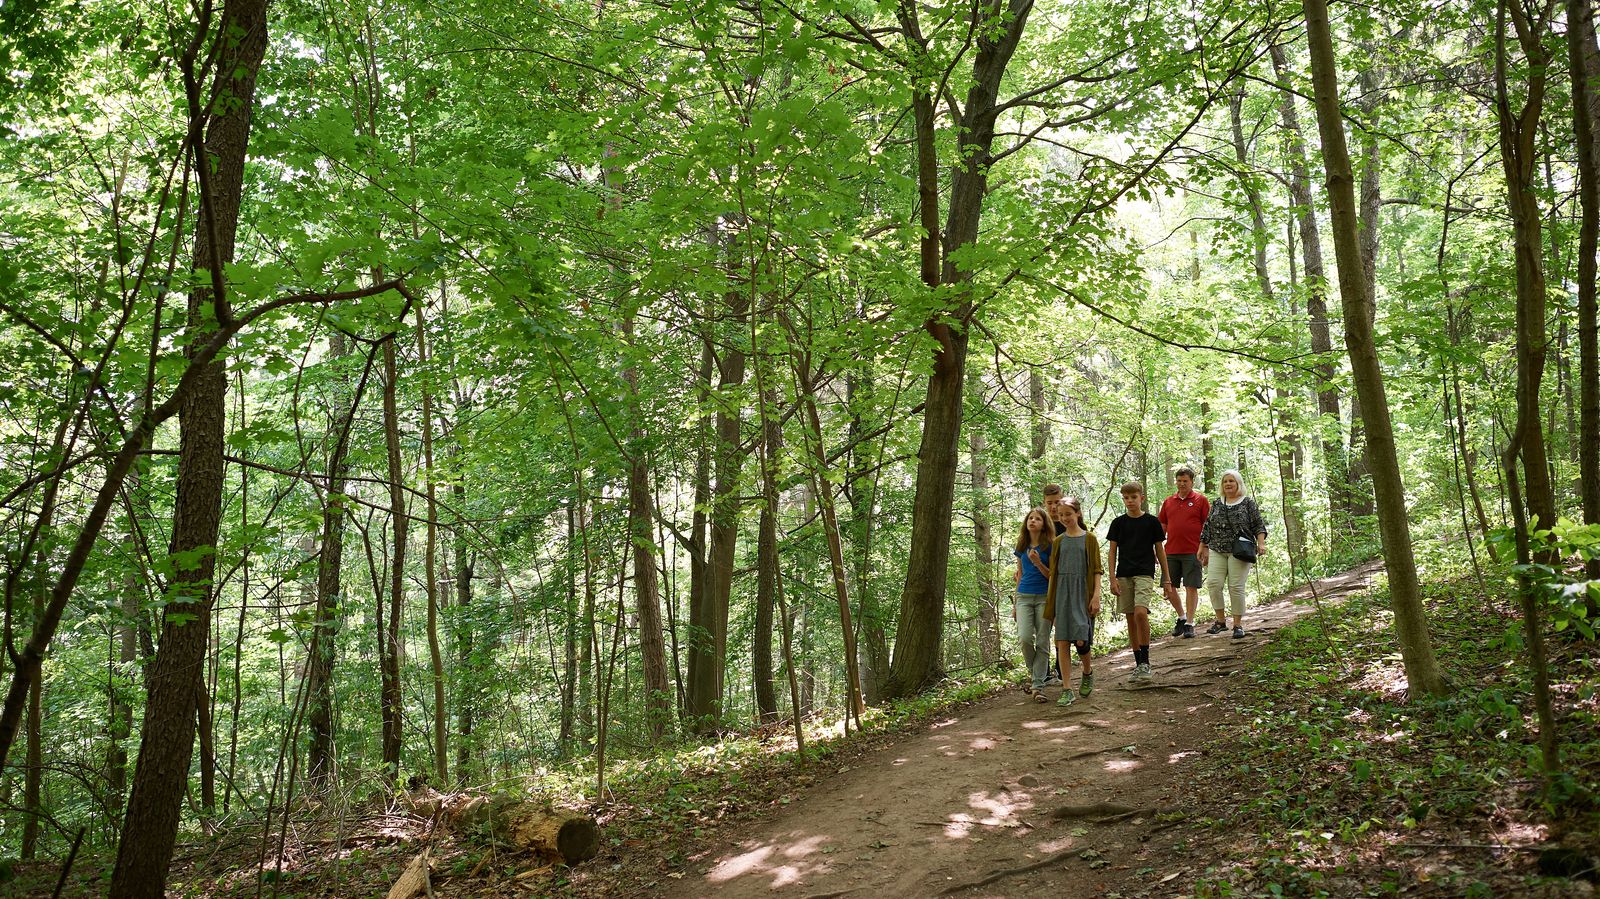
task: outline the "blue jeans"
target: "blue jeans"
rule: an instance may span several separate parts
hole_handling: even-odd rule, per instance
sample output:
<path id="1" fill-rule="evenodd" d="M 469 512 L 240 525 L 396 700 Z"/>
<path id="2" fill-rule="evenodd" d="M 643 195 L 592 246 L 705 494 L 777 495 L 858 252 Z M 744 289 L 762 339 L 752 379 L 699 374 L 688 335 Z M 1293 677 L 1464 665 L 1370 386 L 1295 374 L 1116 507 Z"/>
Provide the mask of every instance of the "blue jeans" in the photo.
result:
<path id="1" fill-rule="evenodd" d="M 1046 626 L 1043 616 L 1046 596 L 1042 594 L 1017 593 L 1014 604 L 1019 639 L 1025 664 L 1029 670 L 1034 688 L 1043 688 L 1048 680 L 1051 658 L 1051 629 Z"/>

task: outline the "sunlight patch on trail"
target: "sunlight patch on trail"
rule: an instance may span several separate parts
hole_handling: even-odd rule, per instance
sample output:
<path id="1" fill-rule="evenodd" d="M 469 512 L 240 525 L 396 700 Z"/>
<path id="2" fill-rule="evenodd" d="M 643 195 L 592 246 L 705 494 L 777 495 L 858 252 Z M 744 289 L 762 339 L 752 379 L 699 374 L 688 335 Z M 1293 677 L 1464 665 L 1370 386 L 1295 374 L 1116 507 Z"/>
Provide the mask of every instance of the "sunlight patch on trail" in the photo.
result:
<path id="1" fill-rule="evenodd" d="M 811 863 L 803 861 L 818 852 L 829 838 L 825 835 L 805 835 L 796 841 L 785 846 L 773 844 L 763 845 L 718 863 L 706 876 L 707 880 L 717 883 L 726 883 L 740 877 L 755 875 L 764 877 L 772 875 L 771 887 L 775 889 L 801 882 L 804 877 L 827 868 L 826 861 Z M 795 831 L 791 836 L 799 838 L 803 835 Z"/>

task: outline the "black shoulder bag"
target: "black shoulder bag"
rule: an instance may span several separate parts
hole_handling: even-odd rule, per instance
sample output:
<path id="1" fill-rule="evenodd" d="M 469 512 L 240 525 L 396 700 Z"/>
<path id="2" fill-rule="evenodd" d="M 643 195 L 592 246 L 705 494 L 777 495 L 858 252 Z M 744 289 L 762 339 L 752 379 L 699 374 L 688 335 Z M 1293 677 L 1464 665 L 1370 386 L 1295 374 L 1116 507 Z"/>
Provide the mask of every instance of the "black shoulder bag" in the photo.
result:
<path id="1" fill-rule="evenodd" d="M 1254 535 L 1246 535 L 1240 534 L 1234 541 L 1232 554 L 1234 558 L 1240 561 L 1253 564 L 1258 560 Z M 1241 508 L 1246 503 L 1254 503 L 1247 496 L 1240 504 Z"/>

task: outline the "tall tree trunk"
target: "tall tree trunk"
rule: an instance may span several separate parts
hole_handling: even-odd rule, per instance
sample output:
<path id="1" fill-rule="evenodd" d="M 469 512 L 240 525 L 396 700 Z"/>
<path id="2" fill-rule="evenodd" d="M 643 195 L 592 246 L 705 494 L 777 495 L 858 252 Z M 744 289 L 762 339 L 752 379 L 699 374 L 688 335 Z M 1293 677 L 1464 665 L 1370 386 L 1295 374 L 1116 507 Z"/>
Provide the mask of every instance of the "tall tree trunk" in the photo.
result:
<path id="1" fill-rule="evenodd" d="M 1540 213 L 1534 184 L 1535 150 L 1550 61 L 1542 40 L 1546 26 L 1542 15 L 1532 20 L 1519 0 L 1500 0 L 1495 29 L 1495 94 L 1500 147 L 1513 232 L 1517 290 L 1516 319 L 1516 419 L 1503 462 L 1516 530 L 1518 563 L 1525 566 L 1532 560 L 1548 564 L 1554 560 L 1547 551 L 1530 552 L 1529 532 L 1555 523 L 1554 499 L 1545 452 L 1539 403 L 1546 348 L 1546 295 Z M 1518 579 L 1535 699 L 1544 772 L 1547 778 L 1560 770 L 1559 746 L 1552 704 L 1538 598 L 1525 572 L 1519 572 Z M 1526 80 L 1527 94 L 1521 111 L 1513 113 L 1507 80 L 1506 15 L 1509 9 L 1529 70 Z M 1519 484 L 1516 461 L 1520 456 L 1523 475 Z"/>
<path id="2" fill-rule="evenodd" d="M 700 734 L 703 696 L 710 687 L 711 641 L 708 624 L 712 616 L 712 577 L 708 561 L 709 526 L 710 522 L 713 432 L 710 423 L 713 416 L 701 415 L 698 426 L 693 489 L 690 554 L 690 574 L 684 719 L 692 732 Z M 710 335 L 702 335 L 702 353 L 696 388 L 701 409 L 708 409 L 713 402 L 711 381 L 715 360 Z"/>
<path id="3" fill-rule="evenodd" d="M 864 427 L 861 406 L 867 403 L 872 391 L 871 383 L 855 373 L 847 378 L 846 404 L 850 411 L 849 437 L 851 462 L 847 493 L 851 508 L 850 532 L 853 555 L 853 567 L 860 610 L 858 652 L 861 658 L 863 700 L 871 706 L 882 701 L 882 683 L 887 674 L 890 658 L 886 628 L 886 614 L 877 589 L 878 579 L 873 577 L 872 548 L 874 529 L 873 513 L 877 488 L 877 470 L 863 440 Z"/>
<path id="4" fill-rule="evenodd" d="M 816 402 L 817 387 L 810 368 L 809 352 L 792 354 L 798 394 L 805 409 L 807 428 L 804 433 L 812 455 L 812 482 L 821 507 L 821 516 L 839 614 L 845 659 L 847 707 L 858 723 L 865 710 L 860 687 L 855 629 L 852 621 L 845 565 L 832 483 L 827 474 L 829 466 L 823 443 L 823 433 Z M 788 331 L 797 337 L 791 324 Z"/>
<path id="5" fill-rule="evenodd" d="M 572 753 L 575 735 L 578 671 L 578 619 L 580 608 L 577 585 L 579 563 L 577 553 L 576 502 L 569 502 L 566 511 L 566 558 L 567 586 L 564 605 L 564 669 L 563 673 L 560 730 L 558 741 L 564 758 Z"/>
<path id="6" fill-rule="evenodd" d="M 972 426 L 969 430 L 969 450 L 972 482 L 972 509 L 976 558 L 977 616 L 979 652 L 983 664 L 989 665 L 999 661 L 1003 655 L 1000 634 L 992 534 L 989 516 L 990 503 L 986 437 L 981 428 Z M 1042 451 L 1044 444 L 1036 427 L 1034 438 L 1034 450 Z"/>
<path id="7" fill-rule="evenodd" d="M 20 853 L 21 859 L 30 860 L 36 857 L 42 812 L 42 787 L 44 767 L 42 745 L 42 678 L 33 680 L 29 693 L 24 781 L 24 816 Z M 32 591 L 35 597 L 33 613 L 35 622 L 42 618 L 45 604 L 41 585 L 35 585 Z M 41 557 L 35 570 L 41 573 L 45 571 L 45 560 Z"/>
<path id="8" fill-rule="evenodd" d="M 121 681 L 133 673 L 137 656 L 135 625 L 139 612 L 141 587 L 138 573 L 131 568 L 123 586 L 121 601 L 121 613 L 115 627 L 113 642 L 114 655 L 109 674 L 108 685 L 110 703 L 106 776 L 109 799 L 106 806 L 112 810 L 121 810 L 126 789 L 128 756 L 126 744 L 132 730 L 132 707 L 127 694 L 133 685 Z M 136 544 L 131 532 L 124 543 L 127 558 L 134 558 Z"/>
<path id="9" fill-rule="evenodd" d="M 629 503 L 628 520 L 633 563 L 635 606 L 638 624 L 648 732 L 653 743 L 662 740 L 672 716 L 673 688 L 668 676 L 660 607 L 661 603 L 656 558 L 656 546 L 653 538 L 655 511 L 645 444 L 646 433 L 638 397 L 638 367 L 630 364 L 623 374 L 628 387 L 630 414 L 634 421 L 628 483 Z M 622 330 L 624 340 L 632 344 L 635 318 L 631 312 L 623 319 Z"/>
<path id="10" fill-rule="evenodd" d="M 307 775 L 312 791 L 325 796 L 332 787 L 334 775 L 332 678 L 341 619 L 342 570 L 349 436 L 354 408 L 359 404 L 362 391 L 359 387 L 353 398 L 337 390 L 331 404 L 338 411 L 329 426 L 334 439 L 327 461 L 328 478 L 322 511 L 321 546 L 318 556 L 315 606 L 307 671 L 307 708 L 306 722 L 309 733 Z M 337 368 L 349 351 L 344 335 L 335 331 L 330 341 L 330 364 Z M 360 387 L 367 382 L 364 371 Z"/>
<path id="11" fill-rule="evenodd" d="M 427 382 L 430 353 L 426 336 L 425 304 L 416 304 L 416 338 L 419 368 L 422 374 L 421 387 L 422 444 L 427 510 L 425 553 L 425 573 L 427 608 L 427 630 L 434 700 L 433 717 L 435 772 L 439 789 L 447 789 L 449 784 L 448 763 L 446 692 L 445 673 L 438 626 L 437 527 L 438 517 L 433 452 L 433 407 L 432 392 Z"/>
<path id="12" fill-rule="evenodd" d="M 390 555 L 387 615 L 379 619 L 381 749 L 384 778 L 392 785 L 398 781 L 403 740 L 403 697 L 400 677 L 403 648 L 401 629 L 404 603 L 406 554 L 410 521 L 406 509 L 397 406 L 398 369 L 395 348 L 398 332 L 391 332 L 383 341 L 383 379 L 382 402 L 389 488 L 392 547 Z"/>
<path id="13" fill-rule="evenodd" d="M 1286 390 L 1281 386 L 1276 388 L 1277 395 L 1283 402 L 1276 404 L 1269 403 L 1269 413 L 1277 416 L 1276 429 L 1288 452 L 1277 451 L 1276 456 L 1285 502 L 1283 510 L 1286 546 L 1291 558 L 1301 558 L 1303 551 L 1303 523 L 1301 519 L 1301 493 L 1298 475 L 1298 466 L 1303 455 L 1300 435 L 1294 428 Z M 1230 122 L 1235 158 L 1240 167 L 1242 184 L 1252 221 L 1253 268 L 1266 308 L 1275 308 L 1279 303 L 1268 270 L 1267 250 L 1270 233 L 1266 224 L 1261 195 L 1248 171 L 1248 149 L 1243 130 L 1242 115 L 1243 91 L 1233 94 L 1230 103 Z M 1312 293 L 1322 290 L 1321 284 L 1313 284 Z"/>
<path id="14" fill-rule="evenodd" d="M 773 677 L 773 640 L 774 614 L 779 576 L 778 527 L 775 494 L 770 502 L 764 502 L 760 513 L 758 532 L 756 608 L 752 639 L 752 660 L 755 695 L 758 717 L 763 724 L 779 720 Z M 763 453 L 765 459 L 775 460 L 780 457 L 783 437 L 781 419 L 763 411 Z M 763 408 L 768 411 L 777 403 L 776 392 L 769 386 L 762 397 Z"/>
<path id="15" fill-rule="evenodd" d="M 1349 461 L 1344 445 L 1340 397 L 1336 386 L 1327 295 L 1328 283 L 1313 198 L 1306 148 L 1293 93 L 1284 90 L 1279 100 L 1280 116 L 1285 132 L 1290 173 L 1289 188 L 1294 209 L 1304 270 L 1306 311 L 1312 351 L 1319 355 L 1315 367 L 1319 377 L 1316 393 L 1319 420 L 1316 430 L 1324 461 L 1330 530 L 1335 549 L 1343 531 L 1336 517 L 1349 514 L 1351 502 L 1348 496 Z M 1286 54 L 1282 46 L 1273 44 L 1270 51 L 1275 73 L 1281 82 L 1287 82 L 1290 75 Z"/>
<path id="16" fill-rule="evenodd" d="M 925 285 L 952 287 L 953 305 L 927 320 L 924 327 L 936 346 L 926 394 L 905 585 L 901 597 L 898 634 L 884 693 L 892 699 L 919 692 L 943 676 L 942 643 L 956 467 L 958 463 L 969 322 L 975 308 L 966 288 L 973 274 L 956 263 L 956 253 L 977 241 L 994 139 L 1000 81 L 1021 39 L 1033 5 L 1031 0 L 990 0 L 974 14 L 978 20 L 972 78 L 957 130 L 959 164 L 952 175 L 951 194 L 942 240 L 937 225 L 938 172 L 932 98 L 920 85 L 912 100 L 918 147 L 918 180 L 923 230 L 920 271 Z M 905 0 L 898 7 L 903 33 L 910 45 L 924 46 L 915 4 Z"/>
<path id="17" fill-rule="evenodd" d="M 1326 179 L 1344 317 L 1346 346 L 1349 351 L 1358 400 L 1368 432 L 1368 461 L 1372 470 L 1380 529 L 1390 584 L 1395 624 L 1410 690 L 1438 696 L 1448 689 L 1434 656 L 1413 553 L 1403 487 L 1382 374 L 1374 339 L 1363 267 L 1353 176 L 1338 97 L 1337 74 L 1326 0 L 1304 0 L 1316 108 L 1326 170 Z"/>
<path id="18" fill-rule="evenodd" d="M 464 786 L 470 783 L 474 751 L 474 730 L 482 689 L 483 666 L 479 664 L 475 652 L 475 626 L 473 604 L 473 588 L 474 562 L 468 551 L 463 523 L 457 523 L 453 537 L 453 567 L 456 608 L 455 620 L 456 652 L 459 674 L 456 681 L 457 705 L 457 743 L 456 778 L 459 785 Z M 571 735 L 570 691 L 571 677 L 570 669 L 562 683 L 563 692 L 560 743 L 564 748 Z M 452 497 L 457 510 L 465 509 L 465 487 L 458 474 L 452 489 Z M 569 667 L 573 662 L 569 644 L 567 655 Z M 572 633 L 569 620 L 568 634 Z"/>
<path id="19" fill-rule="evenodd" d="M 1579 183 L 1580 217 L 1577 282 L 1579 365 L 1579 477 L 1584 523 L 1600 525 L 1600 321 L 1597 317 L 1596 261 L 1600 239 L 1600 127 L 1600 46 L 1597 42 L 1593 6 L 1586 0 L 1568 0 L 1566 7 L 1568 51 L 1571 76 Z M 1588 562 L 1587 574 L 1590 579 L 1600 579 L 1600 558 Z"/>
<path id="20" fill-rule="evenodd" d="M 1555 523 L 1555 504 L 1546 457 L 1539 403 L 1547 347 L 1546 316 L 1546 284 L 1543 262 L 1542 221 L 1535 189 L 1536 143 L 1547 80 L 1548 54 L 1541 41 L 1543 23 L 1529 21 L 1519 0 L 1502 0 L 1511 13 L 1517 36 L 1528 61 L 1527 96 L 1520 112 L 1513 113 L 1505 75 L 1504 20 L 1497 21 L 1496 105 L 1502 163 L 1506 180 L 1508 207 L 1513 226 L 1517 295 L 1516 311 L 1517 403 L 1516 432 L 1519 436 L 1527 508 L 1539 528 Z"/>
<path id="21" fill-rule="evenodd" d="M 180 446 L 171 550 L 175 570 L 171 595 L 163 612 L 160 648 L 150 668 L 140 750 L 109 894 L 114 899 L 162 896 L 179 823 L 182 796 L 189 772 L 210 630 L 216 548 L 221 515 L 226 384 L 222 359 L 212 359 L 180 407 Z M 267 0 L 230 0 L 213 35 L 197 35 L 184 58 L 191 122 L 191 141 L 203 127 L 196 151 L 201 200 L 192 270 L 202 277 L 189 296 L 187 326 L 192 351 L 231 314 L 223 267 L 233 261 L 256 78 L 267 44 Z M 212 112 L 202 124 L 200 111 L 207 102 L 193 74 L 206 36 L 216 56 L 216 79 L 211 88 Z M 199 28 L 210 26 L 208 3 Z"/>

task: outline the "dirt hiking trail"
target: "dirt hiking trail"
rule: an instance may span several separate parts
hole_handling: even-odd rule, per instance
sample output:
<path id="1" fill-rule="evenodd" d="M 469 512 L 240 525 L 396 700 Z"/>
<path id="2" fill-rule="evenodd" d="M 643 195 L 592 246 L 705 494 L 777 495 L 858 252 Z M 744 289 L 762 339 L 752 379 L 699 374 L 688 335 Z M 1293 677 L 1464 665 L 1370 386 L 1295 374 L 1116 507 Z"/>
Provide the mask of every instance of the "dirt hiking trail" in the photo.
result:
<path id="1" fill-rule="evenodd" d="M 1016 689 L 977 703 L 832 771 L 772 818 L 751 824 L 743 840 L 692 856 L 685 876 L 659 882 L 660 895 L 679 897 L 885 897 L 1050 895 L 1056 897 L 1098 896 L 1108 891 L 1169 895 L 1185 891 L 1210 859 L 1185 844 L 1185 836 L 1200 827 L 1174 815 L 1203 790 L 1212 803 L 1250 794 L 1250 783 L 1199 783 L 1194 766 L 1245 683 L 1237 677 L 1247 660 L 1282 626 L 1313 611 L 1304 588 L 1248 610 L 1246 639 L 1203 634 L 1210 612 L 1202 595 L 1201 626 L 1194 639 L 1158 638 L 1152 647 L 1153 678 L 1147 686 L 1128 683 L 1133 664 L 1128 650 L 1095 659 L 1095 692 L 1065 709 L 1056 705 L 1059 688 L 1049 688 L 1047 705 Z M 1365 589 L 1382 565 L 1373 563 L 1316 583 L 1324 602 Z"/>

